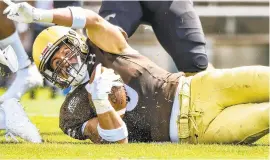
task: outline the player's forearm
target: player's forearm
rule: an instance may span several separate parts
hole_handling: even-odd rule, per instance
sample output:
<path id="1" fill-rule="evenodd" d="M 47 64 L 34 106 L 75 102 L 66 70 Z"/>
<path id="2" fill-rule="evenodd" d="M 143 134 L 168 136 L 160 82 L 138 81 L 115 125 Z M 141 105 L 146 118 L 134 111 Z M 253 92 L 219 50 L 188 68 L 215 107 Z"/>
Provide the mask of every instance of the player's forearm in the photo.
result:
<path id="1" fill-rule="evenodd" d="M 126 35 L 124 31 L 120 31 L 119 28 L 111 24 L 104 19 L 96 13 L 90 10 L 84 9 L 80 7 L 72 7 L 55 9 L 49 10 L 36 8 L 25 2 L 16 4 L 7 0 L 8 6 L 3 13 L 6 14 L 9 19 L 20 22 L 27 23 L 37 22 L 46 23 L 52 23 L 63 26 L 70 27 L 74 29 L 81 29 L 85 28 L 87 31 L 87 35 L 90 40 L 98 47 L 103 50 L 107 52 L 118 54 L 131 50 L 131 47 L 127 43 L 125 38 L 122 34 Z"/>
<path id="2" fill-rule="evenodd" d="M 127 128 L 125 123 L 120 116 L 111 105 L 109 100 L 107 99 L 93 99 L 93 102 L 96 109 L 97 117 L 95 120 L 92 119 L 88 121 L 84 133 L 90 137 L 95 137 L 97 138 L 91 139 L 94 143 L 109 142 L 124 143 L 128 143 L 127 135 L 128 136 Z M 92 96 L 89 92 L 88 96 L 89 100 L 92 100 Z M 96 137 L 101 137 L 104 141 L 100 141 L 100 140 L 101 139 Z"/>
<path id="3" fill-rule="evenodd" d="M 109 94 L 112 90 L 112 87 L 116 86 L 120 86 L 124 85 L 116 81 L 120 79 L 120 76 L 115 74 L 114 71 L 115 70 L 102 68 L 101 64 L 98 64 L 92 74 L 88 84 L 85 85 L 85 88 L 88 93 L 88 97 L 91 102 L 94 105 L 98 120 L 96 128 L 100 137 L 104 140 L 110 142 L 127 142 L 128 133 L 126 125 L 119 115 L 112 106 L 111 102 L 109 100 Z"/>
<path id="4" fill-rule="evenodd" d="M 125 139 L 127 139 L 127 134 L 128 136 L 127 129 L 125 123 L 119 115 L 111 105 L 108 99 L 105 99 L 101 100 L 95 100 L 93 101 L 95 106 L 98 119 L 98 124 L 97 129 L 100 136 L 105 140 L 111 142 L 126 142 Z"/>
<path id="5" fill-rule="evenodd" d="M 111 110 L 111 111 L 106 112 L 102 114 L 98 114 L 98 121 L 101 128 L 109 130 L 114 129 L 120 128 L 124 122 L 123 121 L 120 116 L 119 116 L 115 110 Z"/>
<path id="6" fill-rule="evenodd" d="M 73 22 L 73 16 L 71 10 L 68 8 L 57 8 L 59 9 L 55 9 L 51 10 L 53 14 L 53 23 L 59 25 L 68 27 L 72 27 L 72 24 L 76 22 Z M 82 25 L 81 28 L 85 28 L 97 26 L 100 21 L 102 21 L 102 17 L 101 17 L 97 14 L 94 12 L 90 10 L 83 9 L 83 12 L 80 14 L 85 14 L 86 16 L 86 18 L 85 25 Z"/>

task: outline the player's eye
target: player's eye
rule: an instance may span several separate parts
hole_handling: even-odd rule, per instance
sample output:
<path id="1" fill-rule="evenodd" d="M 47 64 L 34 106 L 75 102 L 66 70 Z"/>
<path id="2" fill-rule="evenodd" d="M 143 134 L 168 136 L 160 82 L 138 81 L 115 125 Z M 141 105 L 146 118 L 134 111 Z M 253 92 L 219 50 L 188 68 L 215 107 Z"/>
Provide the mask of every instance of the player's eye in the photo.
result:
<path id="1" fill-rule="evenodd" d="M 53 69 L 56 69 L 60 64 L 60 60 L 57 59 L 52 62 Z"/>
<path id="2" fill-rule="evenodd" d="M 56 60 L 56 64 L 57 66 L 60 65 L 60 61 L 58 60 Z"/>

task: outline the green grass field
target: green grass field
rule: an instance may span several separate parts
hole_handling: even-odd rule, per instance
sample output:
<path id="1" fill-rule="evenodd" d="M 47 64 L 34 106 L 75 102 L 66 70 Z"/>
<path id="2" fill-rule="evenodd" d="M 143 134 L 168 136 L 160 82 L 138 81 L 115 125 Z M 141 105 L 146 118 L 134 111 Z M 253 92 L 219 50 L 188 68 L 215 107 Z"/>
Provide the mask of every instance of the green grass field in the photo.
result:
<path id="1" fill-rule="evenodd" d="M 55 158 L 70 159 L 84 159 L 103 158 L 112 159 L 141 158 L 153 159 L 160 158 L 167 159 L 176 158 L 178 159 L 183 158 L 187 159 L 191 158 L 200 159 L 236 159 L 268 159 L 269 153 L 269 145 L 268 136 L 264 137 L 253 145 L 248 145 L 244 146 L 238 145 L 193 145 L 164 143 L 155 143 L 149 144 L 141 143 L 121 145 L 117 144 L 98 145 L 94 144 L 87 140 L 85 141 L 80 141 L 72 139 L 62 133 L 62 132 L 58 127 L 58 115 L 60 106 L 64 99 L 64 97 L 57 97 L 55 100 L 49 99 L 49 90 L 43 89 L 38 91 L 36 100 L 29 100 L 29 94 L 26 94 L 22 99 L 22 103 L 31 120 L 36 124 L 39 129 L 44 140 L 44 144 L 33 144 L 25 142 L 21 139 L 19 143 L 7 142 L 4 137 L 4 131 L 0 131 L 0 159 L 26 159 L 30 158 L 39 159 L 51 159 Z"/>

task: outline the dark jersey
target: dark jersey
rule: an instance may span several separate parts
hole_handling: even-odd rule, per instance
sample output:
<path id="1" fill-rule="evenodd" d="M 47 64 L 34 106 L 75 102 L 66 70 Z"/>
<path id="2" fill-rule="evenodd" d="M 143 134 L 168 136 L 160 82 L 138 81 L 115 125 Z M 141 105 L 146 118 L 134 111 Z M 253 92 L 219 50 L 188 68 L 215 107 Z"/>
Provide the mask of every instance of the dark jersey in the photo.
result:
<path id="1" fill-rule="evenodd" d="M 129 141 L 133 142 L 136 141 L 142 142 L 157 141 L 169 141 L 169 123 L 172 106 L 179 78 L 184 74 L 182 73 L 170 73 L 162 69 L 145 57 L 139 54 L 135 51 L 132 53 L 117 55 L 104 52 L 92 44 L 89 43 L 92 52 L 95 53 L 97 61 L 101 63 L 105 67 L 114 69 L 121 77 L 126 84 L 137 92 L 139 100 L 136 107 L 132 111 L 126 112 L 123 119 L 127 126 L 129 134 Z M 61 109 L 60 116 L 60 128 L 67 134 L 78 139 L 84 139 L 88 137 L 82 136 L 81 128 L 84 122 L 95 116 L 92 102 L 88 100 L 87 92 L 82 85 L 81 85 L 68 95 Z"/>

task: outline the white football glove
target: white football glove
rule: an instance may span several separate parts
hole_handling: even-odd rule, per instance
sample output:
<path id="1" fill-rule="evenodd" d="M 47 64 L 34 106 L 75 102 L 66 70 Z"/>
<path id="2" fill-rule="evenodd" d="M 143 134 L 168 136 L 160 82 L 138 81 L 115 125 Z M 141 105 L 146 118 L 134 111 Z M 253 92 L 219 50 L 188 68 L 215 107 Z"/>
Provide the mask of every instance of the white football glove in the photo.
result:
<path id="1" fill-rule="evenodd" d="M 93 82 L 89 85 L 86 86 L 87 91 L 91 94 L 93 100 L 108 100 L 108 94 L 110 93 L 113 86 L 123 86 L 123 83 L 116 81 L 120 79 L 120 76 L 115 74 L 113 70 L 111 69 L 106 69 L 102 74 L 101 71 L 101 64 L 98 64 L 96 68 L 95 75 Z"/>
<path id="2" fill-rule="evenodd" d="M 96 109 L 97 114 L 101 114 L 115 109 L 112 107 L 108 98 L 108 94 L 110 93 L 113 86 L 123 86 L 123 84 L 119 82 L 116 81 L 119 80 L 120 76 L 115 74 L 113 70 L 112 69 L 108 69 L 101 73 L 101 64 L 100 64 L 96 66 L 95 76 L 93 81 L 91 84 L 87 84 L 85 87 L 87 91 L 91 94 L 94 105 Z"/>
<path id="3" fill-rule="evenodd" d="M 19 3 L 14 3 L 10 0 L 3 0 L 8 6 L 3 12 L 3 14 L 7 14 L 7 18 L 11 19 L 11 20 L 23 23 L 31 23 L 35 21 L 38 22 L 46 22 L 51 23 L 53 19 L 53 14 L 51 11 L 40 9 L 38 9 L 25 2 Z"/>

